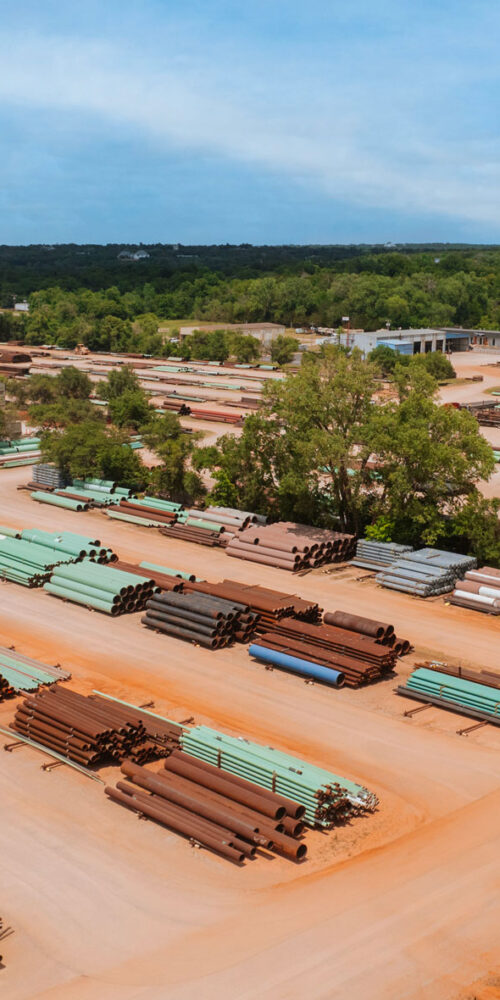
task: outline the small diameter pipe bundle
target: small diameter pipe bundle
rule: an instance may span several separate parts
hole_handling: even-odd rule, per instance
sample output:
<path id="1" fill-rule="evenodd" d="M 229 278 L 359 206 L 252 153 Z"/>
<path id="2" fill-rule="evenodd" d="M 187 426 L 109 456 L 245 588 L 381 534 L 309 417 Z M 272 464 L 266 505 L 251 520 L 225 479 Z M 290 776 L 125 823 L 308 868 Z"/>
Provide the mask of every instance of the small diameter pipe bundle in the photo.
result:
<path id="1" fill-rule="evenodd" d="M 247 642 L 255 626 L 255 616 L 251 614 L 245 606 L 206 594 L 162 592 L 146 602 L 146 615 L 140 620 L 148 627 L 175 637 L 196 643 L 210 649 L 217 649 L 231 644 L 237 639 Z"/>
<path id="2" fill-rule="evenodd" d="M 84 766 L 109 764 L 130 757 L 138 762 L 164 756 L 178 745 L 181 727 L 167 720 L 159 718 L 158 724 L 151 720 L 151 713 L 144 713 L 140 710 L 120 702 L 96 695 L 84 696 L 70 689 L 53 686 L 25 700 L 17 707 L 14 721 L 10 728 Z M 160 738 L 155 734 L 159 725 L 161 732 Z"/>
<path id="3" fill-rule="evenodd" d="M 11 649 L 0 647 L 0 701 L 8 695 L 21 692 L 36 691 L 40 686 L 53 684 L 57 681 L 69 679 L 71 674 L 59 667 L 46 665 L 23 655 Z"/>
<path id="4" fill-rule="evenodd" d="M 94 563 L 89 560 L 85 560 L 80 563 L 56 567 L 44 589 L 52 595 L 116 616 L 124 613 L 142 610 L 156 589 L 153 579 L 139 576 L 112 567 Z"/>
<path id="5" fill-rule="evenodd" d="M 435 669 L 417 668 L 410 676 L 407 681 L 406 687 L 400 687 L 396 690 L 401 694 L 410 694 L 422 701 L 430 700 L 434 704 L 443 703 L 443 707 L 455 706 L 458 712 L 461 708 L 486 718 L 491 715 L 500 720 L 500 693 L 498 687 L 488 684 L 488 677 L 484 674 L 484 680 L 471 680 L 462 676 L 454 676 Z"/>
<path id="6" fill-rule="evenodd" d="M 377 643 L 390 646 L 398 656 L 406 655 L 411 650 L 411 642 L 396 637 L 393 625 L 345 612 L 336 611 L 325 613 L 323 617 L 324 623 L 346 629 L 353 632 L 373 638 Z"/>
<path id="7" fill-rule="evenodd" d="M 304 807 L 303 821 L 312 826 L 317 825 L 328 828 L 339 822 L 345 822 L 355 816 L 374 811 L 378 803 L 377 796 L 359 784 L 311 764 L 299 758 L 245 739 L 232 737 L 205 726 L 199 726 L 183 730 L 180 738 L 181 750 L 230 774 L 249 781 L 290 800 Z"/>
<path id="8" fill-rule="evenodd" d="M 305 857 L 308 847 L 298 839 L 304 827 L 300 819 L 303 811 L 299 805 L 261 789 L 255 784 L 223 775 L 218 769 L 176 750 L 164 762 L 164 770 L 155 773 L 125 761 L 120 768 L 129 781 L 119 781 L 116 790 L 108 786 L 105 791 L 111 799 L 152 819 L 231 860 L 240 863 L 247 857 L 254 857 L 258 848 L 276 851 L 293 860 L 299 860 Z"/>
<path id="9" fill-rule="evenodd" d="M 100 547 L 100 542 L 67 532 L 54 534 L 36 529 L 25 529 L 20 533 L 7 534 L 0 531 L 0 577 L 29 587 L 41 585 L 48 580 L 53 569 L 62 564 L 67 564 L 80 560 L 85 556 L 104 561 L 114 558 L 112 551 Z"/>

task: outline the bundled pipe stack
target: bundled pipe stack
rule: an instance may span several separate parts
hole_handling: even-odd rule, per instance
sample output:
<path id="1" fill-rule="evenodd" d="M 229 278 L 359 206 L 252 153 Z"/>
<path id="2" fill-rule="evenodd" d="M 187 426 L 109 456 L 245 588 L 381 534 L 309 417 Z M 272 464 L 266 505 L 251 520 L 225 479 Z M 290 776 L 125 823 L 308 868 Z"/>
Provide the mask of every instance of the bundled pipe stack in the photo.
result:
<path id="1" fill-rule="evenodd" d="M 397 655 L 395 650 L 389 646 L 382 646 L 371 637 L 328 624 L 314 625 L 288 618 L 284 618 L 272 625 L 272 630 L 259 635 L 258 642 L 249 649 L 250 654 L 264 662 L 275 665 L 307 677 L 318 679 L 337 687 L 345 684 L 355 688 L 382 678 L 394 669 Z"/>
<path id="2" fill-rule="evenodd" d="M 419 667 L 409 676 L 406 686 L 397 687 L 398 694 L 459 712 L 474 718 L 483 719 L 500 725 L 500 677 L 486 672 L 473 675 L 470 671 L 466 677 L 458 670 L 454 674 L 448 669 L 444 670 L 439 663 L 432 667 Z"/>
<path id="3" fill-rule="evenodd" d="M 147 569 L 147 574 L 153 581 L 157 590 L 180 592 L 183 588 L 183 580 L 175 572 L 166 567 L 156 568 L 151 564 L 142 563 L 138 565 L 119 560 L 114 564 L 116 569 L 139 576 L 144 577 Z"/>
<path id="4" fill-rule="evenodd" d="M 138 575 L 117 569 L 113 566 L 106 566 L 86 559 L 78 563 L 56 567 L 44 588 L 49 594 L 115 616 L 142 610 L 157 588 L 152 578 Z"/>
<path id="5" fill-rule="evenodd" d="M 494 615 L 500 615 L 500 569 L 485 566 L 479 569 L 470 570 L 465 573 L 465 578 L 456 583 L 455 589 L 450 599 L 451 604 Z"/>
<path id="6" fill-rule="evenodd" d="M 35 529 L 25 529 L 20 533 L 6 535 L 6 528 L 0 532 L 0 577 L 9 581 L 16 582 L 28 587 L 39 586 L 48 581 L 54 568 L 62 564 L 68 564 L 86 557 L 106 560 L 114 557 L 110 550 L 98 548 L 100 542 L 67 532 L 54 534 Z"/>
<path id="7" fill-rule="evenodd" d="M 412 551 L 412 547 L 393 543 L 380 542 L 369 539 L 359 539 L 356 548 L 356 555 L 352 562 L 353 565 L 361 568 L 379 571 L 389 566 L 401 558 L 404 554 Z"/>
<path id="8" fill-rule="evenodd" d="M 127 756 L 139 761 L 164 756 L 178 745 L 182 728 L 169 720 L 158 720 L 164 734 L 159 739 L 154 736 L 157 727 L 146 713 L 120 702 L 96 695 L 84 696 L 70 689 L 53 686 L 23 701 L 16 710 L 15 718 L 10 728 L 84 766 L 101 765 L 123 761 Z"/>
<path id="9" fill-rule="evenodd" d="M 242 602 L 249 607 L 252 612 L 258 615 L 257 629 L 261 631 L 265 630 L 284 617 L 294 617 L 300 620 L 314 623 L 320 620 L 321 610 L 316 602 L 304 600 L 294 595 L 287 594 L 257 585 L 249 585 L 226 579 L 219 583 L 211 583 L 204 581 L 186 582 L 184 589 L 189 592 L 207 593 L 230 600 Z"/>
<path id="10" fill-rule="evenodd" d="M 226 549 L 227 554 L 239 558 L 292 571 L 316 567 L 326 563 L 346 561 L 351 558 L 355 544 L 354 536 L 291 522 L 277 522 L 267 526 L 253 525 L 232 538 Z"/>
<path id="11" fill-rule="evenodd" d="M 174 523 L 160 527 L 160 533 L 171 539 L 177 539 L 203 545 L 210 547 L 219 547 L 225 545 L 224 527 L 220 525 L 191 517 L 187 520 L 183 521 L 179 519 Z"/>
<path id="12" fill-rule="evenodd" d="M 178 750 L 174 750 L 164 762 L 164 770 L 154 772 L 126 761 L 121 766 L 122 773 L 130 780 L 118 782 L 117 787 L 106 786 L 105 792 L 113 800 L 142 815 L 146 816 L 237 863 L 243 862 L 245 858 L 254 857 L 258 847 L 276 851 L 293 860 L 305 858 L 307 851 L 306 843 L 299 839 L 303 829 L 301 819 L 305 810 L 303 806 L 271 791 L 265 790 L 253 782 L 233 776 Z"/>
<path id="13" fill-rule="evenodd" d="M 54 465 L 47 463 L 40 463 L 32 467 L 32 475 L 33 481 L 37 484 L 54 489 L 63 489 L 67 484 L 67 477 Z"/>
<path id="14" fill-rule="evenodd" d="M 325 624 L 333 625 L 353 632 L 373 638 L 378 644 L 390 646 L 399 657 L 405 655 L 411 651 L 411 644 L 409 640 L 396 637 L 394 625 L 345 612 L 337 611 L 324 613 L 323 620 Z"/>
<path id="15" fill-rule="evenodd" d="M 207 594 L 193 593 L 183 594 L 171 592 L 162 592 L 148 600 L 146 606 L 146 615 L 140 620 L 148 627 L 175 637 L 196 643 L 210 649 L 216 649 L 229 645 L 236 640 L 244 642 L 248 641 L 255 627 L 256 617 L 247 606 Z"/>
<path id="16" fill-rule="evenodd" d="M 45 503 L 65 509 L 78 512 L 87 511 L 90 505 L 83 499 L 79 499 L 71 496 L 53 493 L 46 491 L 35 491 L 31 493 L 31 498 L 36 501 L 41 503 Z"/>
<path id="17" fill-rule="evenodd" d="M 495 427 L 500 426 L 500 406 L 478 410 L 475 415 L 480 425 L 492 426 Z"/>
<path id="18" fill-rule="evenodd" d="M 290 799 L 304 807 L 304 822 L 310 825 L 331 828 L 334 824 L 375 810 L 378 800 L 376 795 L 358 784 L 293 756 L 242 738 L 234 738 L 203 725 L 183 730 L 180 739 L 180 744 L 183 751 L 225 772 L 253 782 L 263 788 Z"/>
<path id="19" fill-rule="evenodd" d="M 467 571 L 473 569 L 477 564 L 474 558 L 458 554 L 430 548 L 425 548 L 407 554 L 392 564 L 390 568 L 378 574 L 376 580 L 383 586 L 400 591 L 423 597 L 435 596 L 450 592 L 454 588 L 456 581 L 464 576 Z"/>
<path id="20" fill-rule="evenodd" d="M 59 667 L 46 665 L 5 647 L 0 647 L 0 701 L 7 696 L 23 691 L 36 691 L 40 686 L 52 684 L 57 681 L 69 679 L 71 674 Z"/>
<path id="21" fill-rule="evenodd" d="M 35 456 L 40 455 L 40 438 L 36 437 L 26 437 L 17 439 L 0 441 L 0 467 L 3 468 L 15 467 L 23 465 L 31 465 Z"/>
<path id="22" fill-rule="evenodd" d="M 132 499 L 123 497 L 120 500 L 119 506 L 115 509 L 107 511 L 108 516 L 133 523 L 158 527 L 176 522 L 178 513 L 183 509 L 180 504 L 148 496 L 141 499 L 136 498 Z"/>

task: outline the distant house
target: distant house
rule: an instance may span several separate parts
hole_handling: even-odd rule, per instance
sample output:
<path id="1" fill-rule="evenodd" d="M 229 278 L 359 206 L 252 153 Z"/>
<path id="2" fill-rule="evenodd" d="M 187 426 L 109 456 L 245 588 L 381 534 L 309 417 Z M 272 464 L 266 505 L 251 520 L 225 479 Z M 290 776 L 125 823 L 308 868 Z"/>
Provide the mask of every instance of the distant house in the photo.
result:
<path id="1" fill-rule="evenodd" d="M 143 250 L 132 251 L 124 250 L 117 255 L 117 259 L 133 261 L 138 261 L 147 259 L 151 256 L 147 251 Z"/>
<path id="2" fill-rule="evenodd" d="M 14 310 L 18 312 L 28 312 L 29 310 L 29 305 L 27 301 L 23 300 L 24 301 L 16 302 L 14 305 Z"/>

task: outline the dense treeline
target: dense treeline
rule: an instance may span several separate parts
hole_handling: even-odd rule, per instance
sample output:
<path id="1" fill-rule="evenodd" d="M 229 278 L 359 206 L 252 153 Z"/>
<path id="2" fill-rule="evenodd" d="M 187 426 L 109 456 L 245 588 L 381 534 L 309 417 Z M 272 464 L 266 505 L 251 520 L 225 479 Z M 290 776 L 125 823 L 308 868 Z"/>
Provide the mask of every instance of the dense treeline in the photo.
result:
<path id="1" fill-rule="evenodd" d="M 376 329 L 389 322 L 393 328 L 455 325 L 496 329 L 500 327 L 500 251 L 472 249 L 438 252 L 360 252 L 334 260 L 325 265 L 300 248 L 303 257 L 282 262 L 264 267 L 241 267 L 236 248 L 227 248 L 226 268 L 210 269 L 196 265 L 189 270 L 161 267 L 152 259 L 133 263 L 118 262 L 120 271 L 116 284 L 106 287 L 107 269 L 101 271 L 101 285 L 97 288 L 84 287 L 78 271 L 56 285 L 57 268 L 49 286 L 40 274 L 38 288 L 30 293 L 30 314 L 15 325 L 28 344 L 57 343 L 70 348 L 80 341 L 97 350 L 135 350 L 147 353 L 161 353 L 163 337 L 156 332 L 162 321 L 193 318 L 222 324 L 271 321 L 298 327 L 317 326 L 338 327 L 346 314 L 355 328 Z M 22 287 L 23 270 L 20 265 L 18 287 Z"/>

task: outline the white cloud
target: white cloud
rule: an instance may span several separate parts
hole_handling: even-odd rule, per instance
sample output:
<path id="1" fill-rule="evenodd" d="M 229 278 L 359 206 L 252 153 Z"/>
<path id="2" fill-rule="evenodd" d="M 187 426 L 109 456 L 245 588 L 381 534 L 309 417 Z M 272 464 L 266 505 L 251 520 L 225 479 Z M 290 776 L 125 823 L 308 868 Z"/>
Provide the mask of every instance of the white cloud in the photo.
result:
<path id="1" fill-rule="evenodd" d="M 2 64 L 0 70 L 0 99 L 5 105 L 89 115 L 123 129 L 133 141 L 152 141 L 158 145 L 211 153 L 291 177 L 304 186 L 317 186 L 332 198 L 410 213 L 437 214 L 489 225 L 500 223 L 500 163 L 498 142 L 458 134 L 451 140 L 436 133 L 428 92 L 403 94 L 380 66 L 379 86 L 371 89 L 369 76 L 354 72 L 352 78 L 333 72 L 325 88 L 323 67 L 321 73 L 320 99 L 315 100 L 314 66 L 303 70 L 313 74 L 312 83 L 293 82 L 291 70 L 285 63 L 272 71 L 263 61 L 245 54 L 239 73 L 235 75 L 236 58 L 222 71 L 219 63 L 211 72 L 210 61 L 194 46 L 170 60 L 137 53 L 121 44 L 114 46 L 68 38 L 40 37 L 32 40 L 10 34 L 2 40 Z"/>

